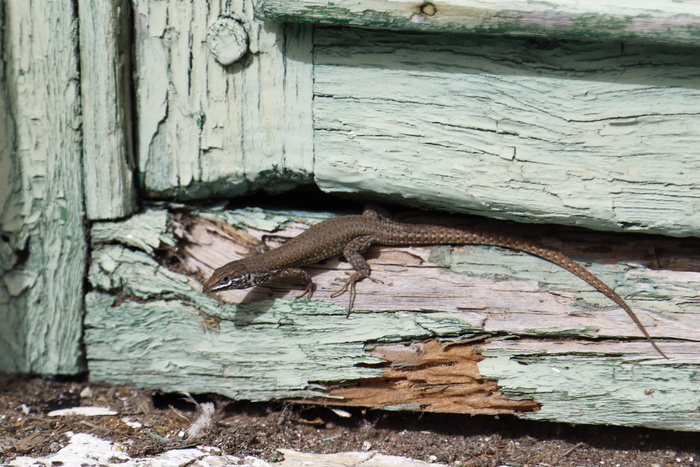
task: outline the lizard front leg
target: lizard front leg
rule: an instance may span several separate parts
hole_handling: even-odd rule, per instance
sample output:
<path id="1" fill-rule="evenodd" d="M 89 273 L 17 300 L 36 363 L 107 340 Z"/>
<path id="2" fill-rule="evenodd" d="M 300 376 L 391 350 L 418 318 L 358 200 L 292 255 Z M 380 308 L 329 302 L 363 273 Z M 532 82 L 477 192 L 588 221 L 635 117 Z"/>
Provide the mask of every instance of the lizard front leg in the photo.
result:
<path id="1" fill-rule="evenodd" d="M 350 288 L 350 297 L 347 312 L 348 317 L 353 307 L 356 293 L 355 288 L 356 283 L 364 278 L 368 278 L 373 281 L 379 283 L 383 282 L 371 277 L 371 270 L 362 254 L 376 241 L 375 237 L 371 235 L 358 236 L 352 240 L 344 247 L 343 254 L 345 258 L 352 266 L 355 271 L 346 279 L 344 284 L 341 289 L 330 296 L 334 298 L 342 294 Z"/>
<path id="2" fill-rule="evenodd" d="M 295 283 L 303 285 L 305 288 L 303 292 L 295 298 L 299 299 L 306 296 L 309 300 L 312 296 L 315 288 L 313 281 L 307 272 L 299 268 L 287 268 L 280 272 L 277 276 Z"/>

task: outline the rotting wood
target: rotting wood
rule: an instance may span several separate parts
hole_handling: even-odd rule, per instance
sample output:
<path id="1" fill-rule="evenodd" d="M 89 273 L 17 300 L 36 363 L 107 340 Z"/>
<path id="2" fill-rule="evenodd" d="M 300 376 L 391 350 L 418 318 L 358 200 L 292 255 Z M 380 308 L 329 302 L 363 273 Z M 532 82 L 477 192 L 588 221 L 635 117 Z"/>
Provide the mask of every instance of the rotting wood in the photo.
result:
<path id="1" fill-rule="evenodd" d="M 367 352 L 371 355 L 384 360 L 384 374 L 380 377 L 339 382 L 320 382 L 327 387 L 325 391 L 332 404 L 389 409 L 417 410 L 431 412 L 475 414 L 513 414 L 539 410 L 540 404 L 531 399 L 515 400 L 501 393 L 497 381 L 483 378 L 477 365 L 485 358 L 478 353 L 478 346 L 459 343 L 445 344 L 432 339 L 427 341 L 408 344 L 378 345 Z M 317 398 L 306 402 L 329 403 L 329 399 Z"/>
<path id="2" fill-rule="evenodd" d="M 639 336 L 622 311 L 563 271 L 540 267 L 544 261 L 499 249 L 480 247 L 373 248 L 368 252 L 375 276 L 387 282 L 375 290 L 369 281 L 357 285 L 365 303 L 346 318 L 344 297 L 330 299 L 346 266 L 335 260 L 308 269 L 319 285 L 314 300 L 292 298 L 300 291 L 286 282 L 236 292 L 218 301 L 201 293 L 201 281 L 213 268 L 249 251 L 264 237 L 273 244 L 332 214 L 247 209 L 231 211 L 212 210 L 195 215 L 182 211 L 164 216 L 157 207 L 123 223 L 97 223 L 89 279 L 93 288 L 86 299 L 85 342 L 91 380 L 116 384 L 129 383 L 166 391 L 213 392 L 241 400 L 319 400 L 328 405 L 340 400 L 328 390 L 342 388 L 348 381 L 370 384 L 355 394 L 357 398 L 379 394 L 375 387 L 389 374 L 398 387 L 384 386 L 384 392 L 397 391 L 399 398 L 379 400 L 386 409 L 424 410 L 409 391 L 414 386 L 428 409 L 443 410 L 433 396 L 466 383 L 458 374 L 454 385 L 428 386 L 421 379 L 435 377 L 438 384 L 453 377 L 451 364 L 410 368 L 411 356 L 392 354 L 406 345 L 435 341 L 431 355 L 439 357 L 443 345 L 448 359 L 472 346 L 486 358 L 476 363 L 481 378 L 495 382 L 504 398 L 542 404 L 538 411 L 513 411 L 517 417 L 578 423 L 600 423 L 699 431 L 697 369 L 700 359 L 697 325 L 698 269 L 697 240 L 602 234 L 567 228 L 553 230 L 535 228 L 545 242 L 557 240 L 556 246 L 599 274 L 629 301 L 674 360 L 660 359 Z M 388 364 L 386 359 L 409 361 L 408 369 Z M 180 243 L 168 254 L 166 246 L 178 238 Z M 457 371 L 470 374 L 467 366 Z M 567 396 L 575 387 L 576 397 Z"/>
<path id="3" fill-rule="evenodd" d="M 489 332 L 605 337 L 639 337 L 639 331 L 626 314 L 601 294 L 561 268 L 533 256 L 504 249 L 480 246 L 448 247 L 433 246 L 380 247 L 374 246 L 366 253 L 374 276 L 386 284 L 363 281 L 357 286 L 356 311 L 384 311 L 425 310 L 448 313 L 456 312 L 473 327 Z M 552 244 L 574 258 L 582 255 L 590 262 L 585 265 L 605 282 L 613 286 L 634 308 L 653 336 L 693 340 L 699 338 L 688 310 L 694 309 L 700 284 L 700 257 L 695 249 L 697 241 L 640 236 L 635 243 L 610 234 L 561 229 L 558 238 L 543 236 L 542 242 Z M 189 233 L 197 241 L 188 243 L 181 251 L 184 269 L 202 279 L 209 277 L 212 270 L 236 258 L 250 253 L 251 245 L 272 233 L 281 237 L 297 235 L 305 226 L 301 218 L 287 222 L 280 218 L 278 226 L 267 232 L 248 227 L 233 229 L 224 222 L 192 218 Z M 337 258 L 327 262 L 306 267 L 318 287 L 313 297 L 342 306 L 347 304 L 347 296 L 330 297 L 340 286 L 339 277 L 351 267 Z M 255 303 L 261 300 L 294 297 L 300 293 L 299 287 L 288 282 L 274 281 L 268 285 L 241 290 L 232 290 L 216 295 L 223 302 L 235 304 Z M 519 232 L 542 235 L 546 230 L 536 227 L 518 226 Z M 668 249 L 675 249 L 678 254 L 667 254 Z M 682 263 L 681 271 L 673 270 Z"/>

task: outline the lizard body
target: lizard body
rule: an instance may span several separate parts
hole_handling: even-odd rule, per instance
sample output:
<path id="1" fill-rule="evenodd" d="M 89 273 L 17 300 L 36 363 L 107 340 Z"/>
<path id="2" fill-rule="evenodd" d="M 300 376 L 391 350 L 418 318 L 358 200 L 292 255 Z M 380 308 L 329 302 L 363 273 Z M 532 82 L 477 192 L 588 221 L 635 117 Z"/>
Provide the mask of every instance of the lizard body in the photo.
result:
<path id="1" fill-rule="evenodd" d="M 308 274 L 299 267 L 342 254 L 355 270 L 340 290 L 331 296 L 335 297 L 350 289 L 349 313 L 353 307 L 355 296 L 355 284 L 365 278 L 370 278 L 370 269 L 362 255 L 372 244 L 391 245 L 466 244 L 496 246 L 521 251 L 552 262 L 579 277 L 623 308 L 657 352 L 668 359 L 651 337 L 634 312 L 618 294 L 588 270 L 560 252 L 520 237 L 500 233 L 495 230 L 486 228 L 454 228 L 434 225 L 400 223 L 380 216 L 376 211 L 366 210 L 363 215 L 352 215 L 335 217 L 317 224 L 277 248 L 252 256 L 233 261 L 215 270 L 204 286 L 205 293 L 246 288 L 262 284 L 275 277 L 285 277 L 305 284 L 305 291 L 298 297 L 311 296 L 313 292 L 313 282 Z"/>

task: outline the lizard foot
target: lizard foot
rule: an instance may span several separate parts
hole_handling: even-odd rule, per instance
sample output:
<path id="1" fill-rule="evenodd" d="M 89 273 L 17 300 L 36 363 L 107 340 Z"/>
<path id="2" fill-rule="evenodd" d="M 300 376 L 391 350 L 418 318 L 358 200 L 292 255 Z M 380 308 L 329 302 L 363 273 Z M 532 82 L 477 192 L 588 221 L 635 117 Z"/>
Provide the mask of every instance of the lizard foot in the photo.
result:
<path id="1" fill-rule="evenodd" d="M 312 281 L 312 283 L 307 284 L 304 290 L 301 294 L 297 295 L 296 298 L 299 299 L 306 297 L 306 298 L 311 299 L 313 295 L 315 286 Z"/>
<path id="2" fill-rule="evenodd" d="M 350 296 L 346 316 L 348 317 L 354 305 L 356 294 L 355 287 L 356 283 L 363 279 L 368 278 L 376 283 L 383 284 L 385 282 L 358 271 L 352 274 L 348 273 L 349 277 L 345 279 L 342 287 L 337 291 L 331 295 L 331 298 L 335 298 L 350 290 Z M 339 278 L 336 280 L 344 280 Z"/>

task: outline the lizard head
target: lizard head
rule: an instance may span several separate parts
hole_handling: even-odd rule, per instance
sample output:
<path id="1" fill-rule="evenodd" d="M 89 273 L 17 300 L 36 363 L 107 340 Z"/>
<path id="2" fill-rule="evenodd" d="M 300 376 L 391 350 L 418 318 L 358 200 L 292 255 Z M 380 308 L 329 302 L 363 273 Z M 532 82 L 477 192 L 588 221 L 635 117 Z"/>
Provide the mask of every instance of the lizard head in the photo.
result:
<path id="1" fill-rule="evenodd" d="M 251 273 L 245 265 L 243 261 L 234 261 L 215 270 L 212 275 L 205 283 L 203 287 L 205 293 L 226 291 L 226 290 L 247 288 L 256 285 L 256 281 Z"/>

